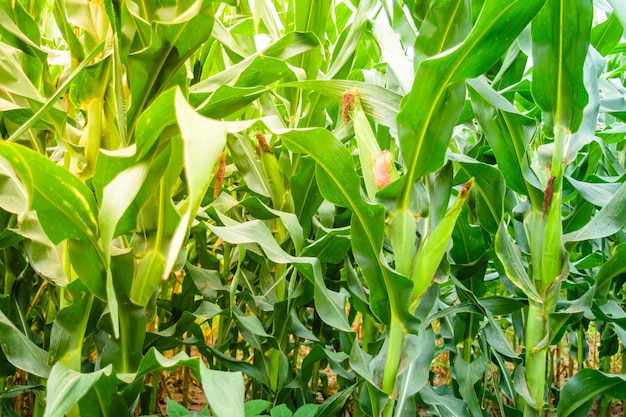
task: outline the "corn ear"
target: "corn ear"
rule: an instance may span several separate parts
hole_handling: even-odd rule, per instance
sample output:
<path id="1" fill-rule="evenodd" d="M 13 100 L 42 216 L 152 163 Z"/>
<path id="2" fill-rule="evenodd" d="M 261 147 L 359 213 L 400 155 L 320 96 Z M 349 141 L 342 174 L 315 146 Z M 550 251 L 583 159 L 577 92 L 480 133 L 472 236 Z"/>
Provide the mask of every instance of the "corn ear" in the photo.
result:
<path id="1" fill-rule="evenodd" d="M 274 208 L 282 211 L 293 212 L 294 208 L 293 199 L 289 190 L 288 183 L 283 173 L 277 158 L 262 133 L 257 132 L 256 136 L 258 143 L 257 152 L 260 158 L 262 171 L 268 182 L 270 191 L 270 195 Z"/>
<path id="2" fill-rule="evenodd" d="M 414 216 L 411 210 L 406 209 L 399 209 L 392 217 L 390 225 L 390 238 L 394 251 L 395 267 L 398 272 L 404 275 L 408 276 L 410 272 L 415 250 L 415 246 L 416 224 Z"/>
<path id="3" fill-rule="evenodd" d="M 546 218 L 543 234 L 543 246 L 541 266 L 542 274 L 542 282 L 545 290 L 561 275 L 562 267 L 562 237 L 561 198 L 560 185 L 552 189 L 545 190 L 552 193 L 551 201 L 548 207 L 548 211 L 544 214 Z"/>
<path id="4" fill-rule="evenodd" d="M 417 299 L 422 296 L 428 287 L 442 259 L 446 253 L 446 249 L 450 240 L 457 219 L 474 183 L 473 177 L 464 186 L 453 205 L 449 208 L 446 214 L 434 230 L 431 235 L 425 238 L 417 253 L 413 262 L 411 278 L 414 283 L 413 299 Z"/>
<path id="5" fill-rule="evenodd" d="M 543 247 L 543 241 L 545 226 L 545 219 L 542 213 L 534 209 L 530 214 L 527 220 L 526 229 L 528 232 L 529 243 L 531 258 L 531 262 L 532 280 L 538 292 L 543 297 L 544 288 L 542 279 Z"/>
<path id="6" fill-rule="evenodd" d="M 359 157 L 366 190 L 368 198 L 373 201 L 376 193 L 383 188 L 398 178 L 398 174 L 393 163 L 393 157 L 389 151 L 381 149 L 364 111 L 357 91 L 350 91 L 345 93 L 343 97 L 342 110 L 344 122 L 347 122 L 351 116 L 354 128 L 355 136 L 359 150 Z"/>

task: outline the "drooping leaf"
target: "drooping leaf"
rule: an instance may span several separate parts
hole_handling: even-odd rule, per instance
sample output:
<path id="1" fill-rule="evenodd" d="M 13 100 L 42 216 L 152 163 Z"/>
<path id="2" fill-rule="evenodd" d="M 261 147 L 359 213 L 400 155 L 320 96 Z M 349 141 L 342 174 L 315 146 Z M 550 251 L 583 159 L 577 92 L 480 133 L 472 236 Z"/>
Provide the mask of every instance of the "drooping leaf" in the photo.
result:
<path id="1" fill-rule="evenodd" d="M 434 335 L 431 327 L 422 329 L 417 336 L 413 335 L 407 335 L 403 349 L 403 359 L 401 362 L 398 377 L 398 397 L 396 407 L 400 416 L 415 416 L 415 394 L 421 390 L 428 380 L 428 371 L 434 355 L 435 342 Z"/>
<path id="2" fill-rule="evenodd" d="M 473 416 L 481 416 L 482 414 L 480 403 L 475 391 L 474 385 L 483 375 L 486 370 L 486 361 L 480 356 L 473 359 L 471 363 L 467 363 L 459 354 L 455 359 L 454 366 L 455 372 L 459 386 L 459 390 L 463 399 L 467 402 L 468 407 Z"/>
<path id="3" fill-rule="evenodd" d="M 626 244 L 621 244 L 615 247 L 614 253 L 609 260 L 606 261 L 601 267 L 596 276 L 596 281 L 594 293 L 594 298 L 605 298 L 609 293 L 610 287 L 613 279 L 620 274 L 626 272 Z"/>
<path id="4" fill-rule="evenodd" d="M 82 239 L 93 242 L 97 240 L 96 204 L 90 191 L 80 180 L 63 168 L 41 155 L 20 145 L 10 144 L 3 141 L 0 144 L 0 155 L 6 159 L 25 183 L 26 189 L 31 193 L 30 198 L 33 209 L 37 212 L 39 221 L 52 243 L 57 244 L 67 239 Z"/>
<path id="5" fill-rule="evenodd" d="M 207 369 L 204 365 L 200 365 L 200 371 L 201 379 L 204 390 L 212 410 L 216 417 L 245 417 L 244 403 L 245 391 L 243 377 L 240 372 L 225 372 Z"/>
<path id="6" fill-rule="evenodd" d="M 500 227 L 497 232 L 495 242 L 496 248 L 496 252 L 505 269 L 510 280 L 519 288 L 523 291 L 525 295 L 536 302 L 541 303 L 542 298 L 537 291 L 524 267 L 519 250 L 511 241 L 505 224 L 501 222 Z"/>
<path id="7" fill-rule="evenodd" d="M 4 335 L 0 339 L 0 346 L 4 355 L 12 365 L 27 372 L 47 379 L 51 370 L 47 363 L 47 352 L 35 345 L 25 334 L 20 331 L 4 313 L 0 309 L 0 332 Z"/>
<path id="8" fill-rule="evenodd" d="M 575 415 L 580 416 L 587 415 L 590 409 L 593 398 L 597 395 L 607 395 L 620 400 L 626 399 L 626 376 L 619 374 L 608 374 L 594 369 L 586 368 L 581 370 L 566 382 L 561 391 L 560 401 L 557 406 L 557 416 L 562 417 Z"/>
<path id="9" fill-rule="evenodd" d="M 352 393 L 356 387 L 356 385 L 352 385 L 334 394 L 326 400 L 323 404 L 319 406 L 313 417 L 329 417 L 334 415 L 341 410 L 343 406 Z"/>
<path id="10" fill-rule="evenodd" d="M 430 410 L 440 417 L 448 416 L 459 417 L 469 417 L 470 415 L 467 410 L 465 401 L 454 397 L 450 395 L 440 395 L 429 385 L 425 385 L 420 392 L 420 395 L 422 399 L 427 405 Z"/>
<path id="11" fill-rule="evenodd" d="M 579 230 L 569 233 L 563 236 L 563 241 L 580 241 L 601 238 L 609 236 L 621 230 L 626 222 L 626 183 L 623 183 L 608 203 L 602 207 L 600 211 L 586 224 Z"/>
<path id="12" fill-rule="evenodd" d="M 83 374 L 72 370 L 67 367 L 58 361 L 53 367 L 48 380 L 48 389 L 46 395 L 46 408 L 44 413 L 44 417 L 62 417 L 76 404 L 103 375 L 112 373 L 110 367 L 95 372 Z"/>

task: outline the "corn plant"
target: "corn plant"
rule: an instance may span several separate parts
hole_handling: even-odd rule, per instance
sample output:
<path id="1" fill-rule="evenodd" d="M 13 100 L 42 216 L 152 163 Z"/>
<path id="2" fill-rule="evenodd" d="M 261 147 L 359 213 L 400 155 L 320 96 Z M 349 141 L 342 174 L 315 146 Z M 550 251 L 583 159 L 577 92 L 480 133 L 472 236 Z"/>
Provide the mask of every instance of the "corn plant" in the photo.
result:
<path id="1" fill-rule="evenodd" d="M 608 415 L 612 399 L 624 399 L 625 380 L 614 363 L 626 340 L 622 288 L 624 268 L 624 33 L 626 5 L 621 1 L 517 0 L 347 1 L 125 1 L 0 0 L 0 208 L 3 294 L 0 299 L 0 414 L 57 415 L 190 415 L 188 392 L 197 379 L 213 416 L 415 416 L 419 407 L 431 415 L 586 415 L 595 400 L 599 412 Z M 183 404 L 164 398 L 163 374 L 182 367 Z M 587 338 L 600 339 L 597 355 Z"/>

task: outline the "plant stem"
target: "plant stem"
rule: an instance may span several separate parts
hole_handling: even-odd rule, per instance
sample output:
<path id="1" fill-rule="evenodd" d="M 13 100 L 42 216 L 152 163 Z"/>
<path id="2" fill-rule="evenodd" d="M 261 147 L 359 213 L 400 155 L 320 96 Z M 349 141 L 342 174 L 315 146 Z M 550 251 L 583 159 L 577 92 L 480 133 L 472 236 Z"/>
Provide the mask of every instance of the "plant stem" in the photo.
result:
<path id="1" fill-rule="evenodd" d="M 621 364 L 621 371 L 622 373 L 626 373 L 626 348 L 623 344 L 621 347 L 621 355 L 622 359 Z M 622 409 L 626 409 L 626 400 L 625 400 L 623 401 L 622 402 Z"/>
<path id="2" fill-rule="evenodd" d="M 10 248 L 8 248 L 3 250 L 4 256 L 5 273 L 4 276 L 4 295 L 10 295 L 12 291 L 13 285 L 15 281 L 16 277 L 12 270 L 12 257 L 9 252 Z"/>
<path id="3" fill-rule="evenodd" d="M 585 336 L 582 324 L 579 324 L 579 325 L 577 333 L 577 355 L 578 367 L 578 371 L 582 370 L 584 367 L 584 346 L 583 341 Z"/>
<path id="4" fill-rule="evenodd" d="M 532 417 L 541 416 L 544 403 L 544 390 L 546 379 L 546 358 L 548 343 L 544 340 L 547 330 L 546 326 L 547 322 L 544 316 L 543 306 L 531 301 L 528 308 L 528 317 L 526 325 L 525 343 L 526 347 L 526 378 L 530 394 L 537 407 L 535 408 L 527 403 L 524 408 L 524 417 Z"/>
<path id="5" fill-rule="evenodd" d="M 319 374 L 319 361 L 313 365 L 313 367 L 311 379 L 311 392 L 316 395 L 318 390 Z"/>
<path id="6" fill-rule="evenodd" d="M 43 396 L 38 393 L 37 392 L 34 396 L 34 407 L 32 416 L 35 417 L 40 417 L 44 415 L 45 409 L 45 401 L 43 397 Z"/>
<path id="7" fill-rule="evenodd" d="M 362 317 L 362 347 L 364 351 L 371 354 L 370 349 L 370 344 L 374 342 L 376 338 L 376 327 L 375 322 L 372 316 L 368 314 L 364 314 Z"/>
<path id="8" fill-rule="evenodd" d="M 610 413 L 611 397 L 607 395 L 601 395 L 598 402 L 599 406 L 599 410 L 598 417 L 609 417 Z M 602 371 L 610 373 L 611 369 L 611 359 L 608 355 L 602 359 Z"/>
<path id="9" fill-rule="evenodd" d="M 473 329 L 473 321 L 474 315 L 470 313 L 468 316 L 468 323 L 465 329 L 464 341 L 463 352 L 463 358 L 468 365 L 471 361 L 472 353 L 471 355 L 473 340 L 473 335 L 472 337 Z"/>
<path id="10" fill-rule="evenodd" d="M 156 371 L 151 373 L 151 386 L 152 384 L 150 403 L 150 408 L 147 413 L 156 413 L 158 409 L 158 405 L 159 397 L 158 393 L 159 391 L 159 373 L 160 372 Z"/>
<path id="11" fill-rule="evenodd" d="M 393 410 L 395 403 L 395 399 L 393 398 L 396 379 L 400 363 L 404 339 L 404 328 L 402 323 L 397 318 L 392 317 L 389 328 L 388 341 L 388 347 L 384 370 L 382 390 L 389 395 L 390 399 L 385 408 L 384 413 L 384 417 L 391 417 L 393 414 Z"/>
<path id="12" fill-rule="evenodd" d="M 280 351 L 286 351 L 288 334 L 286 335 L 283 328 L 278 324 L 275 313 L 273 318 L 274 337 L 276 337 L 279 345 L 279 349 L 274 349 L 271 354 L 270 363 L 270 389 L 275 392 L 278 390 L 280 362 Z M 274 279 L 279 281 L 276 285 L 276 294 L 277 302 L 284 301 L 287 293 L 287 279 L 282 279 L 286 271 L 286 264 L 277 264 Z M 283 240 L 287 233 L 286 229 L 280 219 L 276 219 L 276 236 L 278 243 Z"/>
<path id="13" fill-rule="evenodd" d="M 182 402 L 182 406 L 187 407 L 189 396 L 189 367 L 184 366 L 182 370 L 183 376 L 182 375 L 183 381 L 182 393 L 183 395 Z M 187 345 L 181 349 L 188 354 L 186 355 L 190 355 L 191 348 Z"/>

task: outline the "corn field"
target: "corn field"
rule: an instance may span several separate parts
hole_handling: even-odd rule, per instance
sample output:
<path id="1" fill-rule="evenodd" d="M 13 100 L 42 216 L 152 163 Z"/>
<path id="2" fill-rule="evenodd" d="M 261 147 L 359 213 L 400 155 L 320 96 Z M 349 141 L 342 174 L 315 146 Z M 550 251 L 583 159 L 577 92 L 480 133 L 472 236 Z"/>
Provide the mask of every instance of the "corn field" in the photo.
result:
<path id="1" fill-rule="evenodd" d="M 626 0 L 0 0 L 0 417 L 199 416 L 232 417 L 621 416 L 626 398 L 626 83 Z"/>

